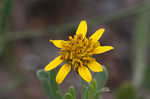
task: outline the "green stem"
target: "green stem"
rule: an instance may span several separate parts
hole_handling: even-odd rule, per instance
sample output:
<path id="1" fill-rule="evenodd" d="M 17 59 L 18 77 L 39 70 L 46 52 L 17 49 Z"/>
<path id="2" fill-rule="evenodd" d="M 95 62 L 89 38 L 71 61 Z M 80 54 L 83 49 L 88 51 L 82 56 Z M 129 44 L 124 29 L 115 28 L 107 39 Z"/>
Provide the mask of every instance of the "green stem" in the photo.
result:
<path id="1" fill-rule="evenodd" d="M 88 87 L 87 86 L 83 86 L 82 91 L 81 99 L 88 99 Z"/>
<path id="2" fill-rule="evenodd" d="M 137 17 L 136 29 L 134 35 L 133 34 L 134 40 L 133 38 L 134 51 L 133 49 L 135 58 L 134 65 L 133 80 L 133 84 L 138 87 L 141 87 L 143 80 L 144 76 L 144 72 L 146 68 L 147 64 L 148 66 L 147 62 L 148 54 L 147 55 L 148 51 L 148 47 L 149 33 L 149 25 L 150 17 L 149 19 L 150 13 L 149 11 L 145 11 L 147 12 L 141 12 Z M 150 6 L 148 3 L 146 6 L 145 4 L 145 8 L 149 8 Z"/>
<path id="3" fill-rule="evenodd" d="M 72 96 L 72 99 L 76 99 L 75 93 L 75 89 L 72 87 L 70 87 L 69 91 Z"/>

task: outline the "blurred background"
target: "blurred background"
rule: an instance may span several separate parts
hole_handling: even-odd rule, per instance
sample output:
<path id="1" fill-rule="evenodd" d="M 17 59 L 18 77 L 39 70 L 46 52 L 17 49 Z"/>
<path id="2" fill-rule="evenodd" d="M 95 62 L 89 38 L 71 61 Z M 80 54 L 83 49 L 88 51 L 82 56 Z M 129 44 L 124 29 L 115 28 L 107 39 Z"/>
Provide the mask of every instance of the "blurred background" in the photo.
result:
<path id="1" fill-rule="evenodd" d="M 49 63 L 52 59 L 58 55 L 58 49 L 52 45 L 49 41 L 51 39 L 62 39 L 67 40 L 69 35 L 74 35 L 78 24 L 83 19 L 87 20 L 88 26 L 88 37 L 98 29 L 104 27 L 106 30 L 102 38 L 101 39 L 102 45 L 110 45 L 115 47 L 115 50 L 110 52 L 95 56 L 99 62 L 107 67 L 109 77 L 106 86 L 110 88 L 110 92 L 102 94 L 103 99 L 150 99 L 150 54 L 148 50 L 150 50 L 150 39 L 149 41 L 150 33 L 150 16 L 150 0 L 58 0 L 60 1 L 54 0 L 0 0 L 0 99 L 47 99 L 39 80 L 37 79 L 36 72 L 39 69 L 43 69 L 45 65 Z M 80 85 L 79 76 L 71 72 L 71 73 L 64 82 L 61 86 L 63 93 L 68 89 L 69 85 L 73 85 L 76 89 L 77 99 L 80 99 Z"/>

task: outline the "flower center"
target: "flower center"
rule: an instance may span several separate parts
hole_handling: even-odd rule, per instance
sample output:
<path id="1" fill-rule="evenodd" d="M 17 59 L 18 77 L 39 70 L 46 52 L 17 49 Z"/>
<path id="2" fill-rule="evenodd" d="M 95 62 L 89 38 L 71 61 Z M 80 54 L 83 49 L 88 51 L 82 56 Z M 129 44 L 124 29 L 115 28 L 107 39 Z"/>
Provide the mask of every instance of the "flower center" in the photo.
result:
<path id="1" fill-rule="evenodd" d="M 100 45 L 99 42 L 93 43 L 92 40 L 88 39 L 87 38 L 82 36 L 83 35 L 75 35 L 74 38 L 71 36 L 69 36 L 69 43 L 66 44 L 66 43 L 62 45 L 64 46 L 59 53 L 62 57 L 63 60 L 68 63 L 72 65 L 75 71 L 76 71 L 79 66 L 87 66 L 88 63 L 92 61 L 93 61 L 92 54 L 93 56 L 93 51 L 96 47 Z"/>

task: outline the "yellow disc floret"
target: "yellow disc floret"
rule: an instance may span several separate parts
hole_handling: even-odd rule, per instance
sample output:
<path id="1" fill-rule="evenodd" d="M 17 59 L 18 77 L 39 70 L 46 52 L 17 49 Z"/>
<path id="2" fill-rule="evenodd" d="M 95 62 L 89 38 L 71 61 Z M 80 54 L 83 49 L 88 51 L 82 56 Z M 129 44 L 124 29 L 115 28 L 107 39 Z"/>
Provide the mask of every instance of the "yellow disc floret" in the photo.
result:
<path id="1" fill-rule="evenodd" d="M 63 60 L 67 63 L 71 64 L 76 72 L 79 66 L 87 66 L 88 63 L 94 60 L 93 59 L 91 56 L 93 55 L 93 53 L 94 49 L 98 47 L 99 46 L 100 46 L 99 42 L 97 42 L 93 43 L 92 40 L 88 39 L 87 38 L 82 36 L 83 35 L 76 35 L 73 37 L 69 36 L 69 43 L 65 43 L 62 45 L 63 47 L 59 53 L 62 57 L 62 61 Z"/>

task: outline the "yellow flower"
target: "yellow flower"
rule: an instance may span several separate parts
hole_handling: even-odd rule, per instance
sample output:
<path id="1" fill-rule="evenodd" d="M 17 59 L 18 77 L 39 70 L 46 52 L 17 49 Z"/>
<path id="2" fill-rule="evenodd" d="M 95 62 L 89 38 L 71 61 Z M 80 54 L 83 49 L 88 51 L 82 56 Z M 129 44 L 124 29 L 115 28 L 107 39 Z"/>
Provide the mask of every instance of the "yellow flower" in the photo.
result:
<path id="1" fill-rule="evenodd" d="M 97 62 L 92 56 L 94 54 L 100 54 L 111 50 L 114 49 L 112 46 L 101 46 L 98 40 L 100 39 L 104 31 L 104 28 L 102 28 L 96 31 L 90 38 L 86 38 L 87 28 L 87 24 L 85 20 L 82 20 L 80 23 L 76 32 L 76 34 L 74 37 L 70 36 L 69 37 L 69 41 L 59 40 L 50 40 L 56 47 L 61 48 L 60 53 L 59 51 L 59 56 L 57 57 L 47 65 L 44 69 L 45 71 L 49 71 L 56 68 L 57 66 L 63 62 L 65 62 L 65 63 L 60 69 L 56 77 L 56 81 L 58 84 L 62 83 L 65 78 L 71 70 L 72 69 L 80 75 L 85 81 L 90 82 L 91 82 L 92 78 L 91 74 L 89 70 L 89 69 L 93 71 L 94 72 L 102 72 L 103 70 L 103 69 L 102 65 Z"/>

